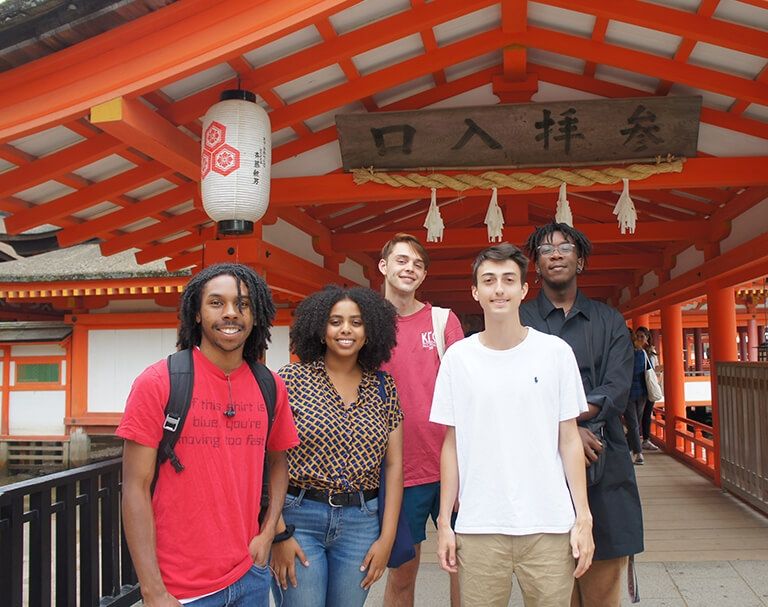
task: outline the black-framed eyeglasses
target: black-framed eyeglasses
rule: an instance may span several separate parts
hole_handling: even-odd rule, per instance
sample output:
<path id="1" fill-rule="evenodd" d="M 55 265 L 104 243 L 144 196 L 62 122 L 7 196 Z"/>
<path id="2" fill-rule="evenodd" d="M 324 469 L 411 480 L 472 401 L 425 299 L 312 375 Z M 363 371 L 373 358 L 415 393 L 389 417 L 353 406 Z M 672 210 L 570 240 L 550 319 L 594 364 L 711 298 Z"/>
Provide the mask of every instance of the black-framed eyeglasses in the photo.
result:
<path id="1" fill-rule="evenodd" d="M 540 255 L 547 257 L 553 255 L 556 251 L 562 255 L 570 254 L 576 250 L 576 244 L 568 242 L 564 242 L 557 245 L 549 244 L 538 245 L 537 250 Z"/>

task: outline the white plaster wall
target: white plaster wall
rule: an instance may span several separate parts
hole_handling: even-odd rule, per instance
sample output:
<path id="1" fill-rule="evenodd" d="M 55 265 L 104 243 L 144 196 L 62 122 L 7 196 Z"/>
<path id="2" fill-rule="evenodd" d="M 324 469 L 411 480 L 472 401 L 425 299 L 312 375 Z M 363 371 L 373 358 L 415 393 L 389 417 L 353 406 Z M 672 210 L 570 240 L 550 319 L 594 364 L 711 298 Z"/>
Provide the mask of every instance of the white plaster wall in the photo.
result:
<path id="1" fill-rule="evenodd" d="M 683 274 L 688 271 L 701 265 L 705 262 L 704 254 L 693 246 L 692 246 L 679 254 L 676 259 L 676 264 L 670 273 L 671 278 L 675 278 Z"/>
<path id="2" fill-rule="evenodd" d="M 709 381 L 703 382 L 699 381 L 693 382 L 686 381 L 684 386 L 685 388 L 684 393 L 686 402 L 701 401 L 711 401 L 711 384 Z"/>
<path id="3" fill-rule="evenodd" d="M 641 294 L 650 291 L 655 288 L 659 287 L 659 282 L 657 274 L 654 272 L 649 272 L 643 276 L 643 280 L 640 286 L 639 291 Z"/>
<path id="4" fill-rule="evenodd" d="M 370 281 L 365 277 L 362 265 L 347 258 L 346 261 L 339 266 L 339 274 L 346 278 L 364 286 L 370 286 Z"/>
<path id="5" fill-rule="evenodd" d="M 288 223 L 282 220 L 278 220 L 275 224 L 263 227 L 263 240 L 287 251 L 321 267 L 323 266 L 323 257 L 317 253 L 313 249 L 311 236 Z"/>
<path id="6" fill-rule="evenodd" d="M 122 412 L 133 381 L 145 368 L 175 351 L 177 333 L 176 329 L 144 329 L 90 330 L 88 336 L 88 370 L 87 411 L 92 412 Z"/>
<path id="7" fill-rule="evenodd" d="M 177 308 L 158 305 L 153 299 L 143 300 L 119 300 L 111 301 L 103 308 L 92 310 L 92 313 L 97 314 L 120 313 L 143 312 L 175 312 Z"/>
<path id="8" fill-rule="evenodd" d="M 742 244 L 767 232 L 768 230 L 768 198 L 767 198 L 733 220 L 731 234 L 721 242 L 721 252 L 724 253 Z"/>
<path id="9" fill-rule="evenodd" d="M 61 435 L 65 434 L 64 420 L 66 395 L 64 390 L 54 391 L 14 391 L 9 394 L 9 430 L 11 435 Z"/>
<path id="10" fill-rule="evenodd" d="M 289 327 L 285 326 L 277 326 L 272 328 L 271 333 L 271 342 L 269 343 L 265 358 L 266 365 L 273 371 L 277 371 L 283 366 L 290 362 L 289 343 Z"/>
<path id="11" fill-rule="evenodd" d="M 14 357 L 37 356 L 64 356 L 66 353 L 65 349 L 56 344 L 50 344 L 46 345 L 15 345 L 11 346 L 11 356 Z"/>

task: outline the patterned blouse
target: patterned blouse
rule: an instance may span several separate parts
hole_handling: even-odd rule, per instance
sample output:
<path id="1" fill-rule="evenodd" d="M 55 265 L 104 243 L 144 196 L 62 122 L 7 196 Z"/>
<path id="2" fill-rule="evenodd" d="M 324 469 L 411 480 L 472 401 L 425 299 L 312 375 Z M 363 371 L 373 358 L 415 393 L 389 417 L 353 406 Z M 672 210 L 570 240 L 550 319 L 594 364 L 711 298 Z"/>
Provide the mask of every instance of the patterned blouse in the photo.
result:
<path id="1" fill-rule="evenodd" d="M 379 486 L 380 466 L 387 449 L 389 433 L 398 427 L 403 418 L 398 399 L 394 381 L 390 375 L 385 374 L 386 402 L 382 402 L 379 391 L 379 382 L 375 372 L 364 372 L 359 388 L 357 401 L 347 408 L 329 379 L 323 360 L 310 363 L 293 363 L 285 366 L 277 372 L 285 382 L 294 419 L 301 443 L 287 452 L 290 484 L 297 487 L 317 489 L 333 493 L 375 489 Z"/>

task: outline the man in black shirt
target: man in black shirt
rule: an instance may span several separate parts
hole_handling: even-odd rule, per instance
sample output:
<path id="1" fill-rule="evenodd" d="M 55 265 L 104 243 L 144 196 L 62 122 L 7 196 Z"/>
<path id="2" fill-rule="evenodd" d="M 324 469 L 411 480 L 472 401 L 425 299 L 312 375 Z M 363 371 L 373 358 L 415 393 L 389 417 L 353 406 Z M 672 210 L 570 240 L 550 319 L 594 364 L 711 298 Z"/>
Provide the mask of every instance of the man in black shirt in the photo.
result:
<path id="1" fill-rule="evenodd" d="M 554 222 L 536 229 L 529 238 L 527 248 L 534 261 L 541 289 L 537 298 L 522 305 L 520 311 L 522 323 L 543 332 L 559 336 L 571 346 L 577 358 L 589 407 L 578 419 L 587 465 L 597 460 L 599 452 L 606 450 L 603 478 L 588 488 L 589 505 L 593 515 L 593 531 L 596 549 L 592 566 L 575 584 L 571 607 L 620 607 L 622 571 L 627 567 L 628 557 L 643 551 L 642 513 L 633 465 L 620 419 L 627 405 L 633 367 L 633 351 L 624 320 L 616 309 L 588 298 L 577 288 L 577 277 L 583 271 L 592 245 L 582 233 L 568 225 Z M 587 420 L 604 423 L 602 441 L 583 425 Z"/>

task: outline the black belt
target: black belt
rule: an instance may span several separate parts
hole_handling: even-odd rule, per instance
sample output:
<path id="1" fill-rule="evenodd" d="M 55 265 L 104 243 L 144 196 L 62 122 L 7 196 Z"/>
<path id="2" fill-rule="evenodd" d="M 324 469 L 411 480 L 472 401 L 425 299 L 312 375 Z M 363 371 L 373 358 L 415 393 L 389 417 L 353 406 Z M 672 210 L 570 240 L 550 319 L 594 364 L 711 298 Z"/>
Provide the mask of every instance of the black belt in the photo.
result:
<path id="1" fill-rule="evenodd" d="M 361 505 L 361 492 L 364 501 L 368 501 L 378 496 L 378 489 L 360 491 L 344 493 L 330 493 L 326 491 L 314 489 L 304 489 L 294 486 L 289 485 L 286 492 L 291 495 L 297 496 L 304 490 L 304 498 L 315 501 L 328 503 L 331 507 L 353 506 L 357 506 Z"/>

